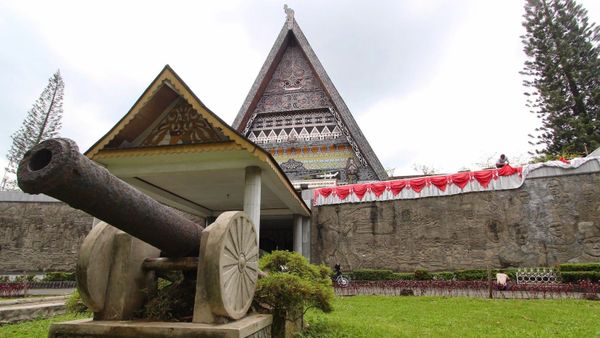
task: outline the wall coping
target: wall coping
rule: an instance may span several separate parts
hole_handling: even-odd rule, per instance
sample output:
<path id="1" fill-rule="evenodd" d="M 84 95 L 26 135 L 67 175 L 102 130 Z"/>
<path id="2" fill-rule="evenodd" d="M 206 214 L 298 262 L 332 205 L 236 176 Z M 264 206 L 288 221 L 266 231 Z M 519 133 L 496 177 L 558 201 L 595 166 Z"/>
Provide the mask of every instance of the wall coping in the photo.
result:
<path id="1" fill-rule="evenodd" d="M 64 203 L 47 195 L 42 194 L 34 195 L 25 193 L 21 191 L 0 191 L 0 202 L 31 202 L 54 203 Z"/>

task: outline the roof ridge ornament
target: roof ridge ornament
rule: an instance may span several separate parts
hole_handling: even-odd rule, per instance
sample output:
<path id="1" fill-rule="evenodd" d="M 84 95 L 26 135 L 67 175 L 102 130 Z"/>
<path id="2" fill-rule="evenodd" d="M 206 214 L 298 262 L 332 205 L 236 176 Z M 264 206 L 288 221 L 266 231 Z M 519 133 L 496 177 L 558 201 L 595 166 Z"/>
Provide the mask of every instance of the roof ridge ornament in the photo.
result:
<path id="1" fill-rule="evenodd" d="M 287 19 L 286 17 L 287 28 L 291 30 L 293 28 L 294 16 L 294 10 L 291 8 L 286 4 L 284 4 L 284 12 L 286 13 Z"/>

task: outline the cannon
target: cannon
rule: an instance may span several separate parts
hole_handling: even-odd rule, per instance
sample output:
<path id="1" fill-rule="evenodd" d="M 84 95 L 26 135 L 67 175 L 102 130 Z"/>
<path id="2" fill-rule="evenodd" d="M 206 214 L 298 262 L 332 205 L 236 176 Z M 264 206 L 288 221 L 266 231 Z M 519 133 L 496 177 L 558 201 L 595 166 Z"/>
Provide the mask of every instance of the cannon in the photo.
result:
<path id="1" fill-rule="evenodd" d="M 109 171 L 79 153 L 78 147 L 72 140 L 61 138 L 47 140 L 30 149 L 19 164 L 17 175 L 19 187 L 25 192 L 35 194 L 43 193 L 58 199 L 103 221 L 94 226 L 82 244 L 77 264 L 78 287 L 83 301 L 94 313 L 94 320 L 129 320 L 143 303 L 146 290 L 154 285 L 156 271 L 171 270 L 196 270 L 196 286 L 193 319 L 194 323 L 213 323 L 222 319 L 237 320 L 245 316 L 252 302 L 258 276 L 258 245 L 255 227 L 245 213 L 238 211 L 223 212 L 209 227 L 203 228 L 112 175 Z"/>

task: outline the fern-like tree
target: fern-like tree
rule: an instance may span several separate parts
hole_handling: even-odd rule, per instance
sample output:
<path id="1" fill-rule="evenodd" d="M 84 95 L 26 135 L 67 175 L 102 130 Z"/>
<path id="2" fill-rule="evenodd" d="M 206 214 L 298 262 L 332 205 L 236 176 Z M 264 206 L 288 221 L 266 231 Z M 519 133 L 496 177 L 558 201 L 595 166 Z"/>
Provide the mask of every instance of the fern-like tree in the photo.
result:
<path id="1" fill-rule="evenodd" d="M 600 146 L 600 52 L 599 47 L 600 29 L 588 20 L 587 11 L 573 0 L 526 0 L 523 26 L 527 32 L 521 37 L 524 45 L 524 50 L 528 58 L 521 73 L 526 77 L 523 84 L 531 89 L 526 93 L 529 107 L 541 120 L 541 127 L 536 129 L 536 141 L 531 143 L 542 147 L 536 151 L 540 154 L 552 155 L 569 154 L 584 154 Z"/>
<path id="2" fill-rule="evenodd" d="M 27 114 L 21 126 L 16 132 L 11 135 L 12 143 L 7 155 L 8 162 L 0 188 L 3 190 L 11 190 L 16 189 L 16 184 L 15 175 L 17 167 L 25 152 L 45 139 L 56 137 L 61 127 L 61 120 L 63 113 L 64 82 L 58 69 L 49 80 L 48 84 Z"/>

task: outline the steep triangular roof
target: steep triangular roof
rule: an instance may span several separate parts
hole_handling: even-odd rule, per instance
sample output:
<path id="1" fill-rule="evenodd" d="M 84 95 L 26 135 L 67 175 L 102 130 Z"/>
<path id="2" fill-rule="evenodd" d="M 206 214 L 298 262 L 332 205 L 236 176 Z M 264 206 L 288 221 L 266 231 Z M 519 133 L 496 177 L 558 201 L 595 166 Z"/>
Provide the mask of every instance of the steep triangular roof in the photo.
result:
<path id="1" fill-rule="evenodd" d="M 337 111 L 367 163 L 373 170 L 380 180 L 387 179 L 388 175 L 363 134 L 347 106 L 338 92 L 307 40 L 295 19 L 292 12 L 291 16 L 288 12 L 288 17 L 277 38 L 250 91 L 232 125 L 238 132 L 243 133 L 248 124 L 256 107 L 264 93 L 271 78 L 290 42 L 296 42 L 309 63 L 312 70 Z"/>

